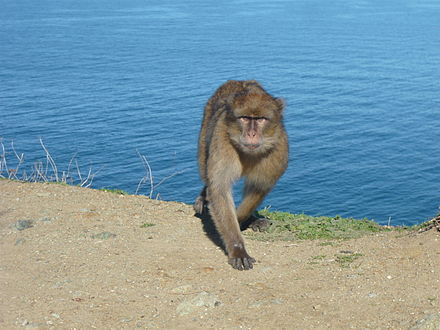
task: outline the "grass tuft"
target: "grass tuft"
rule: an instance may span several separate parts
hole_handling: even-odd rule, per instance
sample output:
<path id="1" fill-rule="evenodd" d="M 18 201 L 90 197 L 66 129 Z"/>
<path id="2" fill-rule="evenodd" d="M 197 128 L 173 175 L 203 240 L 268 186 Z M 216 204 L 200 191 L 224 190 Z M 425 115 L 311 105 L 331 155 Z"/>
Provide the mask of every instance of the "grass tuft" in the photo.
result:
<path id="1" fill-rule="evenodd" d="M 139 227 L 143 228 L 147 228 L 155 226 L 155 224 L 153 223 L 144 223 Z"/>
<path id="2" fill-rule="evenodd" d="M 352 263 L 364 255 L 360 253 L 356 253 L 350 252 L 346 254 L 340 254 L 335 256 L 336 259 L 335 259 L 338 264 L 339 264 L 341 268 L 347 268 L 351 267 Z"/>
<path id="3" fill-rule="evenodd" d="M 129 193 L 121 189 L 104 188 L 102 188 L 98 190 L 103 191 L 117 194 L 124 195 L 129 195 Z"/>
<path id="4" fill-rule="evenodd" d="M 259 215 L 272 221 L 272 224 L 266 232 L 262 233 L 256 233 L 248 231 L 244 234 L 252 239 L 267 241 L 280 240 L 315 240 L 319 239 L 324 240 L 347 239 L 357 238 L 369 234 L 393 230 L 392 228 L 381 226 L 373 221 L 366 219 L 359 220 L 351 218 L 343 218 L 339 216 L 333 217 L 315 217 L 303 214 L 293 214 L 285 212 L 270 212 L 266 209 L 259 211 Z"/>

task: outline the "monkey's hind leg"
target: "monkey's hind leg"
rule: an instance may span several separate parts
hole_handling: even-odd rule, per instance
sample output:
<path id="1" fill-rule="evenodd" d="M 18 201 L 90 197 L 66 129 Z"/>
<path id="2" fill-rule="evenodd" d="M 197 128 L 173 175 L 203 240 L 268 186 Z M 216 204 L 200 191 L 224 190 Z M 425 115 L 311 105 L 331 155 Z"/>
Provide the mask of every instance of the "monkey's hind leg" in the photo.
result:
<path id="1" fill-rule="evenodd" d="M 207 187 L 205 185 L 200 194 L 196 199 L 194 203 L 193 208 L 196 213 L 196 214 L 203 215 L 205 212 L 207 207 L 206 192 Z"/>
<path id="2" fill-rule="evenodd" d="M 250 228 L 255 231 L 264 231 L 268 229 L 272 223 L 271 221 L 265 218 L 256 216 L 254 212 L 257 207 L 265 197 L 270 188 L 265 187 L 264 184 L 258 184 L 248 180 L 245 183 L 244 193 L 244 197 L 242 202 L 237 210 L 237 216 L 240 226 L 241 230 L 246 230 L 244 229 Z"/>

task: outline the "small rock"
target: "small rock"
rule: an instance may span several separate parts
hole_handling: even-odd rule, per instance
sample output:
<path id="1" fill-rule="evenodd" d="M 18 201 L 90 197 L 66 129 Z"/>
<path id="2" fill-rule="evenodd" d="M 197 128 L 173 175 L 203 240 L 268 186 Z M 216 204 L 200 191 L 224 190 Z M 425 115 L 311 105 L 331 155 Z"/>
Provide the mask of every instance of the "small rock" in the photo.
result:
<path id="1" fill-rule="evenodd" d="M 178 287 L 172 289 L 171 292 L 174 293 L 182 293 L 180 294 L 188 293 L 195 290 L 194 289 L 193 286 L 188 284 L 189 285 L 182 285 Z"/>
<path id="2" fill-rule="evenodd" d="M 20 238 L 16 240 L 15 245 L 18 246 L 16 245 L 21 245 L 25 243 L 25 239 L 24 238 Z"/>
<path id="3" fill-rule="evenodd" d="M 272 305 L 273 304 L 275 304 L 279 305 L 284 303 L 285 302 L 281 299 L 277 299 L 279 298 L 271 300 Z"/>
<path id="4" fill-rule="evenodd" d="M 431 314 L 417 321 L 414 326 L 408 329 L 410 330 L 436 330 L 440 329 L 440 313 L 434 313 L 436 314 Z"/>
<path id="5" fill-rule="evenodd" d="M 15 228 L 20 231 L 33 227 L 33 221 L 31 220 L 18 220 L 15 224 Z"/>
<path id="6" fill-rule="evenodd" d="M 24 326 L 26 326 L 26 328 L 33 328 L 37 329 L 42 328 L 46 326 L 47 325 L 41 322 L 29 322 L 25 321 L 28 323 Z"/>
<path id="7" fill-rule="evenodd" d="M 265 273 L 273 271 L 273 268 L 269 266 L 265 266 L 267 267 L 263 267 L 261 270 L 261 272 Z"/>
<path id="8" fill-rule="evenodd" d="M 177 306 L 176 310 L 177 314 L 181 316 L 189 314 L 203 307 L 209 308 L 213 308 L 221 304 L 221 303 L 216 296 L 210 293 L 203 291 L 192 298 L 184 301 Z"/>
<path id="9" fill-rule="evenodd" d="M 259 308 L 263 306 L 278 305 L 280 305 L 284 303 L 282 299 L 280 299 L 276 298 L 278 299 L 274 299 L 255 301 L 247 306 L 249 307 L 247 308 Z"/>
<path id="10" fill-rule="evenodd" d="M 261 290 L 266 290 L 270 288 L 264 283 L 262 282 L 251 282 L 247 284 L 249 286 L 253 288 L 254 288 Z"/>
<path id="11" fill-rule="evenodd" d="M 202 268 L 203 272 L 208 273 L 214 271 L 214 267 L 207 266 Z"/>
<path id="12" fill-rule="evenodd" d="M 102 232 L 91 236 L 91 238 L 96 239 L 101 239 L 105 240 L 107 239 L 116 237 L 116 234 L 115 234 L 108 232 Z"/>
<path id="13" fill-rule="evenodd" d="M 263 306 L 264 304 L 264 302 L 262 301 L 256 301 L 248 305 L 248 308 L 259 308 Z"/>
<path id="14" fill-rule="evenodd" d="M 61 288 L 65 286 L 67 284 L 71 283 L 72 281 L 68 279 L 66 279 L 64 280 L 55 282 L 52 287 L 53 288 Z"/>

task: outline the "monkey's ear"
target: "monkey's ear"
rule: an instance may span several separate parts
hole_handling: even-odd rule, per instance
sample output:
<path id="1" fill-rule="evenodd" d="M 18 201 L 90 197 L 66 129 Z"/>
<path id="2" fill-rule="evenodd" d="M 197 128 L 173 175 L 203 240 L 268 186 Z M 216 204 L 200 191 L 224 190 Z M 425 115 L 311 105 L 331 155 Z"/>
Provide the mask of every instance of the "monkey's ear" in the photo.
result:
<path id="1" fill-rule="evenodd" d="M 279 110 L 282 111 L 283 111 L 286 105 L 286 103 L 284 99 L 282 98 L 276 98 L 274 99 L 277 105 Z"/>

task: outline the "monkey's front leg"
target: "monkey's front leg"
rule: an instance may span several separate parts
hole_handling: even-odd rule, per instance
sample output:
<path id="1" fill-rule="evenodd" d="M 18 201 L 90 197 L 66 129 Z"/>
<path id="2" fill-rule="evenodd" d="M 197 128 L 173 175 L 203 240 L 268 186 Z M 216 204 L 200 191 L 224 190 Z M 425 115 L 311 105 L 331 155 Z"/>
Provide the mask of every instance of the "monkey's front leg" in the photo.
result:
<path id="1" fill-rule="evenodd" d="M 253 268 L 253 263 L 257 262 L 256 261 L 256 260 L 250 256 L 248 254 L 245 249 L 243 241 L 242 243 L 237 243 L 233 245 L 233 249 L 232 253 L 228 252 L 229 257 L 228 262 L 234 269 L 243 270 L 248 270 Z"/>
<path id="2" fill-rule="evenodd" d="M 245 270 L 252 269 L 255 262 L 255 259 L 248 254 L 245 248 L 244 242 L 236 216 L 234 204 L 230 187 L 224 186 L 216 186 L 208 188 L 209 211 L 219 233 L 225 245 L 229 260 L 228 261 L 233 268 L 240 270 Z"/>

